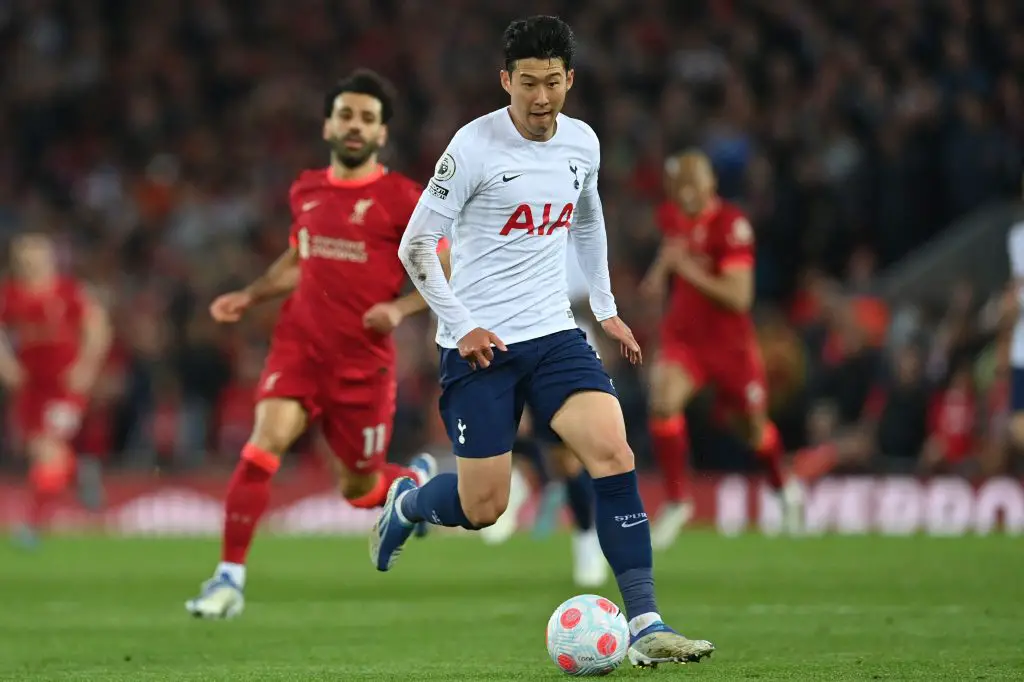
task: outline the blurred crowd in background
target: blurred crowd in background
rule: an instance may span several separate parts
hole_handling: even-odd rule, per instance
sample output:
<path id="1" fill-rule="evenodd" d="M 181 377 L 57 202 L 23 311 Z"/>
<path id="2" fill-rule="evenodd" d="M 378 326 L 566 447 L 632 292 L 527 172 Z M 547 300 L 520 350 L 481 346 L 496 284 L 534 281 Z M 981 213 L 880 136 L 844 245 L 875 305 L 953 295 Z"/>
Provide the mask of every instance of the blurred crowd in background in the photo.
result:
<path id="1" fill-rule="evenodd" d="M 932 301 L 889 303 L 871 295 L 876 271 L 897 262 L 957 219 L 991 201 L 1018 195 L 1024 151 L 1024 8 L 1013 0 L 593 0 L 589 2 L 438 0 L 0 0 L 0 240 L 27 228 L 47 230 L 58 239 L 65 267 L 91 283 L 114 317 L 118 338 L 79 447 L 127 467 L 229 465 L 250 431 L 253 391 L 276 312 L 271 305 L 231 328 L 217 327 L 205 307 L 216 294 L 247 283 L 288 245 L 287 186 L 300 169 L 327 163 L 320 137 L 322 92 L 357 65 L 373 68 L 393 80 L 402 96 L 385 157 L 390 166 L 424 182 L 453 132 L 464 122 L 506 103 L 498 82 L 501 31 L 515 16 L 555 12 L 570 22 L 580 40 L 576 81 L 566 112 L 591 122 L 603 144 L 601 187 L 608 225 L 615 293 L 650 356 L 661 309 L 636 289 L 660 239 L 652 215 L 662 196 L 663 159 L 683 147 L 700 146 L 714 162 L 723 195 L 748 211 L 757 234 L 757 312 L 769 374 L 773 409 L 789 449 L 813 445 L 854 429 L 862 436 L 866 467 L 875 455 L 904 460 L 913 467 L 997 470 L 1005 466 L 1005 354 L 999 350 L 1012 309 L 1001 292 L 975 291 L 969 282 L 953 282 Z M 400 328 L 400 401 L 394 450 L 399 459 L 422 447 L 447 448 L 436 414 L 436 357 L 428 315 Z M 643 375 L 611 361 L 640 458 L 646 457 Z M 701 467 L 743 468 L 748 458 L 697 429 L 695 449 Z M 11 439 L 0 438 L 11 462 Z"/>

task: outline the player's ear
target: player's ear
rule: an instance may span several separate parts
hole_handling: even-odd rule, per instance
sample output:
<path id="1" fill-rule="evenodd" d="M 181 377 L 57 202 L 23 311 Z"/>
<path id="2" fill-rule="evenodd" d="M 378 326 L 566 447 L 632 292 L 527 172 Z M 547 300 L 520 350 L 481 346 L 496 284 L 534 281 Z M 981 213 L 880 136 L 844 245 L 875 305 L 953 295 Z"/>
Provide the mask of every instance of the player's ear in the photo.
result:
<path id="1" fill-rule="evenodd" d="M 330 120 L 326 118 L 323 123 L 322 132 L 322 140 L 330 142 L 329 127 Z"/>
<path id="2" fill-rule="evenodd" d="M 387 125 L 381 125 L 378 132 L 377 136 L 377 140 L 378 146 L 382 147 L 386 145 L 388 138 L 388 129 Z"/>
<path id="3" fill-rule="evenodd" d="M 511 73 L 504 69 L 500 71 L 500 79 L 502 87 L 508 94 L 511 94 Z"/>
<path id="4" fill-rule="evenodd" d="M 574 69 L 568 69 L 566 76 L 566 81 L 567 91 L 571 89 L 574 83 Z"/>

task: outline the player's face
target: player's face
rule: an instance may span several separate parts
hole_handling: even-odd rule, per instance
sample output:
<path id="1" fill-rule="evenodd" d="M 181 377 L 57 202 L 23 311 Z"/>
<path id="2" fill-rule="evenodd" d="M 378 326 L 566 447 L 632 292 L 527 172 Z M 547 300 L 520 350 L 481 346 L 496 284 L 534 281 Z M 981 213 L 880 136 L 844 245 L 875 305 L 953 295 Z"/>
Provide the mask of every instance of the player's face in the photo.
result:
<path id="1" fill-rule="evenodd" d="M 574 70 L 566 70 L 562 59 L 544 59 L 531 58 L 518 60 L 514 71 L 501 71 L 502 86 L 511 97 L 511 108 L 514 120 L 532 139 L 546 140 L 553 134 L 556 117 L 563 107 L 568 90 L 573 86 Z"/>
<path id="2" fill-rule="evenodd" d="M 56 273 L 56 258 L 52 244 L 46 237 L 39 235 L 26 235 L 17 239 L 12 246 L 12 265 L 14 273 L 21 279 L 36 281 L 49 279 Z"/>
<path id="3" fill-rule="evenodd" d="M 684 212 L 692 216 L 699 215 L 713 199 L 716 191 L 714 175 L 708 163 L 703 159 L 698 157 L 681 161 L 675 185 L 675 195 Z"/>
<path id="4" fill-rule="evenodd" d="M 386 127 L 382 122 L 381 102 L 376 98 L 365 94 L 345 92 L 339 95 L 335 100 L 332 115 L 324 123 L 323 137 L 330 147 L 335 157 L 347 168 L 357 168 L 373 158 L 386 141 Z"/>

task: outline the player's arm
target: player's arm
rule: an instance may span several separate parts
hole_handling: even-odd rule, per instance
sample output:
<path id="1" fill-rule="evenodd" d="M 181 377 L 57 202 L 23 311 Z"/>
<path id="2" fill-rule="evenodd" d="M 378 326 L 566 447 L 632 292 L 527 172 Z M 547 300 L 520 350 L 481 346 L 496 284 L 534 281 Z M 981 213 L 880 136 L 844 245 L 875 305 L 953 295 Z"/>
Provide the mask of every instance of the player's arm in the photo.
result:
<path id="1" fill-rule="evenodd" d="M 427 309 L 428 305 L 417 289 L 392 301 L 384 302 L 373 305 L 363 316 L 363 326 L 383 335 L 391 334 L 401 323 L 405 317 L 419 313 Z M 445 241 L 438 247 L 438 257 L 447 276 L 450 269 L 449 253 Z"/>
<path id="2" fill-rule="evenodd" d="M 300 271 L 299 262 L 299 255 L 295 245 L 291 246 L 274 261 L 262 275 L 251 283 L 243 290 L 251 299 L 252 304 L 274 299 L 291 293 L 298 284 Z"/>
<path id="3" fill-rule="evenodd" d="M 591 310 L 607 334 L 620 343 L 622 354 L 634 364 L 643 361 L 640 348 L 628 326 L 618 317 L 615 299 L 611 289 L 606 228 L 601 200 L 597 189 L 598 163 L 588 175 L 581 193 L 572 229 L 572 237 L 578 262 L 588 284 Z"/>
<path id="4" fill-rule="evenodd" d="M 258 278 L 242 290 L 231 292 L 217 297 L 210 306 L 210 313 L 214 320 L 223 323 L 231 323 L 239 321 L 246 310 L 255 304 L 289 294 L 295 289 L 298 284 L 300 275 L 299 256 L 296 246 L 292 245 Z"/>
<path id="5" fill-rule="evenodd" d="M 455 219 L 437 212 L 420 202 L 416 206 L 399 247 L 399 256 L 414 285 L 425 302 L 456 339 L 462 338 L 478 327 L 469 311 L 456 297 L 448 282 L 447 272 L 438 253 L 438 243 L 451 229 Z"/>
<path id="6" fill-rule="evenodd" d="M 401 314 L 402 318 L 427 310 L 429 306 L 419 291 L 416 290 L 395 300 L 393 304 Z M 437 249 L 437 257 L 439 260 L 446 280 L 450 279 L 450 273 L 451 269 L 450 260 L 450 251 L 446 245 L 445 240 L 441 240 Z"/>
<path id="7" fill-rule="evenodd" d="M 68 376 L 69 387 L 74 393 L 83 394 L 88 392 L 95 383 L 106 361 L 113 338 L 113 331 L 109 316 L 105 308 L 90 294 L 82 292 L 82 324 L 81 339 L 77 359 Z"/>
<path id="8" fill-rule="evenodd" d="M 730 227 L 730 234 L 726 237 L 727 251 L 723 260 L 720 274 L 712 273 L 695 261 L 680 247 L 671 252 L 672 270 L 691 284 L 699 291 L 722 307 L 735 312 L 746 313 L 751 309 L 754 298 L 754 262 L 752 244 L 752 231 L 745 217 L 737 217 Z"/>

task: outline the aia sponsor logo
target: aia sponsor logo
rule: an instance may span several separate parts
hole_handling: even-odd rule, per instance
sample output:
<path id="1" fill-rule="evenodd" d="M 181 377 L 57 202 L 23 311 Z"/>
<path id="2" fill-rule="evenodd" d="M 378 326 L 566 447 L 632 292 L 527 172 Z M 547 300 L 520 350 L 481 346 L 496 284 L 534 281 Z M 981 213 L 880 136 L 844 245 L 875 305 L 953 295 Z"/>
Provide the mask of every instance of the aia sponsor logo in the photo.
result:
<path id="1" fill-rule="evenodd" d="M 525 230 L 526 234 L 531 235 L 545 236 L 550 235 L 558 228 L 562 227 L 570 229 L 575 206 L 571 203 L 565 203 L 552 223 L 553 205 L 549 203 L 543 206 L 540 225 L 536 223 L 533 209 L 527 204 L 520 204 L 508 219 L 506 223 L 499 233 L 503 236 L 507 236 L 514 230 Z"/>

